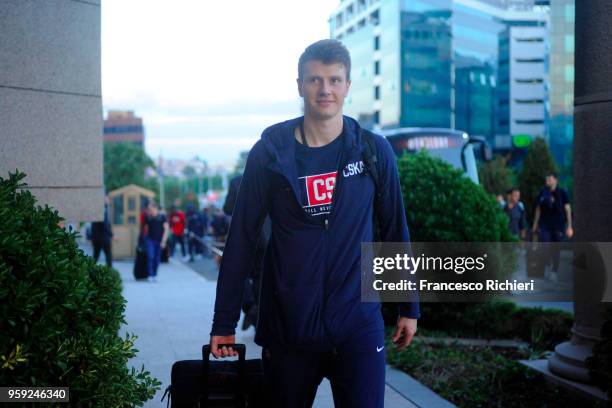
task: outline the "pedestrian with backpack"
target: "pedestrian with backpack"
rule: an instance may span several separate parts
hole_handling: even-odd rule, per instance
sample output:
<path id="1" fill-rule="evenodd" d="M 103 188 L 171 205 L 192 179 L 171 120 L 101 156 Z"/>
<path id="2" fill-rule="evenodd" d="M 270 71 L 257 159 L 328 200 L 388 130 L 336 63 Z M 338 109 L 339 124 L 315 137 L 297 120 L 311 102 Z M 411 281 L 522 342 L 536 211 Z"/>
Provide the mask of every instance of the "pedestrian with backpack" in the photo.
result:
<path id="1" fill-rule="evenodd" d="M 510 232 L 522 240 L 526 239 L 527 222 L 526 221 L 524 204 L 520 200 L 520 191 L 516 186 L 507 191 L 507 200 L 503 208 L 509 220 L 509 224 L 508 224 Z"/>
<path id="2" fill-rule="evenodd" d="M 343 115 L 343 104 L 350 87 L 350 56 L 347 49 L 337 40 L 322 40 L 307 47 L 298 62 L 298 91 L 304 102 L 304 115 L 269 127 L 250 151 L 234 208 L 229 233 L 220 267 L 210 345 L 214 357 L 236 355 L 231 346 L 218 346 L 235 343 L 235 328 L 239 319 L 244 282 L 252 267 L 260 228 L 267 214 L 271 222 L 271 236 L 265 253 L 259 312 L 255 342 L 263 347 L 262 357 L 271 407 L 298 407 L 311 406 L 322 378 L 330 379 L 335 404 L 339 407 L 383 407 L 385 386 L 384 324 L 379 302 L 360 302 L 361 276 L 361 243 L 374 241 L 375 218 L 381 241 L 390 242 L 409 242 L 409 237 L 395 156 L 386 139 L 363 130 L 355 120 Z M 416 331 L 419 308 L 418 302 L 398 303 L 398 319 L 392 339 L 398 349 L 407 347 Z"/>

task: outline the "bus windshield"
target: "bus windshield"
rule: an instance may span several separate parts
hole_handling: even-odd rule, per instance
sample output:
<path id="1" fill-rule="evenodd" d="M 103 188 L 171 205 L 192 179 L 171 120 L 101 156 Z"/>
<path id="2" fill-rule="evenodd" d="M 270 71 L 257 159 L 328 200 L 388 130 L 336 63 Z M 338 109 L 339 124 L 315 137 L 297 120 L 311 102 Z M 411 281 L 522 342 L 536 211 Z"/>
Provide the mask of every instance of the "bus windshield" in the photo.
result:
<path id="1" fill-rule="evenodd" d="M 478 185 L 478 177 L 475 158 L 472 146 L 468 144 L 469 138 L 467 133 L 458 130 L 439 128 L 400 128 L 381 130 L 380 133 L 388 139 L 395 153 L 398 157 L 406 153 L 410 154 L 423 149 L 427 150 L 431 156 L 440 158 L 454 167 L 462 170 L 471 179 Z"/>

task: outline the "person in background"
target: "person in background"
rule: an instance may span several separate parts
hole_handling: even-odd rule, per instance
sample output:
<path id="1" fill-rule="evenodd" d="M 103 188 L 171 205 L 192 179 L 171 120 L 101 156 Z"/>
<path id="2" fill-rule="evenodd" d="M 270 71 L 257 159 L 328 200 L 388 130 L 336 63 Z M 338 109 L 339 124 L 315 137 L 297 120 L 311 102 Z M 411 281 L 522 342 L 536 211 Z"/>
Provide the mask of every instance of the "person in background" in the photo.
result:
<path id="1" fill-rule="evenodd" d="M 532 231 L 536 234 L 539 230 L 539 238 L 541 242 L 562 242 L 566 236 L 569 240 L 573 236 L 572 217 L 571 208 L 567 191 L 558 186 L 558 176 L 554 173 L 549 173 L 545 178 L 545 185 L 540 191 L 536 203 L 536 207 Z M 558 272 L 560 254 L 558 244 L 551 248 L 552 268 L 552 272 Z"/>
<path id="2" fill-rule="evenodd" d="M 179 209 L 176 205 L 172 205 L 169 217 L 169 223 L 172 233 L 170 240 L 169 251 L 169 256 L 172 257 L 177 243 L 180 244 L 183 261 L 187 260 L 187 256 L 185 246 L 185 239 L 184 235 L 186 224 L 186 217 L 184 212 Z"/>
<path id="3" fill-rule="evenodd" d="M 213 208 L 212 214 L 212 219 L 210 225 L 214 242 L 214 246 L 223 251 L 227 234 L 229 230 L 229 218 L 221 209 L 217 208 Z M 215 259 L 219 267 L 221 260 L 221 256 L 215 253 Z"/>
<path id="4" fill-rule="evenodd" d="M 169 231 L 169 226 L 165 214 L 161 212 L 157 204 L 151 200 L 148 204 L 144 219 L 144 237 L 147 254 L 147 262 L 148 280 L 151 282 L 156 282 L 158 269 L 161 258 L 161 250 L 166 247 Z"/>
<path id="5" fill-rule="evenodd" d="M 505 207 L 506 203 L 502 194 L 496 194 L 496 200 L 498 204 L 502 209 Z"/>
<path id="6" fill-rule="evenodd" d="M 520 190 L 515 187 L 512 188 L 507 191 L 507 199 L 506 204 L 504 207 L 504 211 L 509 219 L 509 229 L 511 233 L 517 236 L 522 240 L 525 240 L 526 236 L 526 230 L 527 226 L 526 222 L 524 205 L 520 200 Z"/>
<path id="7" fill-rule="evenodd" d="M 206 238 L 206 234 L 208 233 L 210 222 L 209 210 L 206 206 L 202 210 L 201 214 L 204 227 L 202 238 L 204 241 Z M 209 248 L 204 244 L 200 242 L 198 248 L 197 246 L 198 251 L 197 252 L 207 257 L 211 257 L 212 255 L 209 250 Z"/>
<path id="8" fill-rule="evenodd" d="M 202 241 L 204 237 L 205 227 L 204 216 L 196 210 L 193 205 L 190 204 L 187 209 L 187 227 L 189 232 L 188 237 L 189 262 L 194 262 L 194 255 L 200 252 L 199 248 L 202 246 Z"/>
<path id="9" fill-rule="evenodd" d="M 111 241 L 113 237 L 112 228 L 110 223 L 108 206 L 110 202 L 109 197 L 105 196 L 104 212 L 103 221 L 92 222 L 91 227 L 91 239 L 93 247 L 93 256 L 96 263 L 97 263 L 100 255 L 100 252 L 103 251 L 105 256 L 107 266 L 112 267 L 112 256 Z"/>

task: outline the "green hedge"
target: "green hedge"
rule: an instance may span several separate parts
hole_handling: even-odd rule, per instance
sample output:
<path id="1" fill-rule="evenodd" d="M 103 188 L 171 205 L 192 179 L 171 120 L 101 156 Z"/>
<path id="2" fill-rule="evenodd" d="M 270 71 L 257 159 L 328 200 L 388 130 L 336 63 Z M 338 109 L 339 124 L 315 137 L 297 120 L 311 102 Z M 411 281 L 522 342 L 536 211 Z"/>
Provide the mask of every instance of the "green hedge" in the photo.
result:
<path id="1" fill-rule="evenodd" d="M 21 182 L 26 175 L 17 172 L 6 179 L 0 178 L 0 384 L 16 386 L 70 386 L 70 398 L 72 406 L 92 406 L 125 407 L 139 405 L 152 397 L 161 384 L 143 368 L 127 370 L 127 361 L 138 351 L 133 348 L 135 337 L 127 335 L 122 339 L 118 334 L 120 326 L 124 321 L 125 301 L 121 293 L 121 280 L 116 270 L 98 265 L 78 248 L 75 234 L 58 226 L 62 219 L 53 208 L 36 206 L 36 199 Z"/>
<path id="2" fill-rule="evenodd" d="M 398 161 L 398 168 L 408 224 L 412 241 L 417 242 L 513 242 L 517 239 L 508 231 L 508 219 L 493 197 L 482 188 L 463 175 L 462 171 L 455 168 L 440 159 L 431 157 L 425 150 L 415 154 L 402 156 Z"/>
<path id="3" fill-rule="evenodd" d="M 429 345 L 416 342 L 406 349 L 399 352 L 389 341 L 387 347 L 387 359 L 389 363 L 408 373 L 419 381 L 459 407 L 565 407 L 584 406 L 603 407 L 604 405 L 578 398 L 561 389 L 548 387 L 545 378 L 540 374 L 520 364 L 517 360 L 530 358 L 532 351 L 528 350 L 493 349 L 485 347 L 473 347 Z"/>
<path id="4" fill-rule="evenodd" d="M 471 304 L 467 303 L 446 305 L 422 304 L 423 319 L 419 322 L 421 327 L 445 333 L 452 337 L 470 337 L 490 339 L 518 339 L 530 343 L 531 347 L 540 350 L 552 350 L 554 346 L 570 338 L 573 320 L 572 315 L 565 311 L 536 308 L 517 307 L 514 303 L 505 301 L 488 302 Z"/>

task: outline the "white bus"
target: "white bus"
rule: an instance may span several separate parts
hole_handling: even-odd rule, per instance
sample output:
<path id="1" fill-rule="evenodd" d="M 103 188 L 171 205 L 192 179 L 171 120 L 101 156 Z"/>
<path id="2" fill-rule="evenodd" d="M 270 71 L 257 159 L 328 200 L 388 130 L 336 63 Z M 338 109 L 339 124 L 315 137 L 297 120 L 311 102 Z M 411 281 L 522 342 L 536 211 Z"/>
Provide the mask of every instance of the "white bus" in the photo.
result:
<path id="1" fill-rule="evenodd" d="M 479 184 L 476 160 L 473 147 L 476 146 L 481 158 L 486 161 L 490 160 L 492 155 L 489 147 L 483 137 L 471 137 L 465 132 L 458 130 L 443 128 L 395 128 L 376 131 L 388 139 L 394 151 L 399 158 L 404 152 L 413 153 L 425 148 L 433 157 L 438 157 L 455 167 L 462 170 L 474 183 Z"/>

